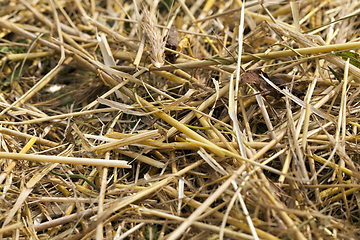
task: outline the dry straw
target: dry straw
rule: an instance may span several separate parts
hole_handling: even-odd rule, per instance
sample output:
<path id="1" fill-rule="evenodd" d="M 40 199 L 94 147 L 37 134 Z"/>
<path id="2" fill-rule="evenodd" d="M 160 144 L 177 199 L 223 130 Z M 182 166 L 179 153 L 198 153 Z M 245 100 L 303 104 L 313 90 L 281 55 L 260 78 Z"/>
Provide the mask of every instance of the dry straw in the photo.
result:
<path id="1" fill-rule="evenodd" d="M 94 1 L 31 1 L 19 0 L 16 4 L 10 1 L 1 9 L 0 26 L 0 64 L 1 68 L 0 103 L 0 172 L 2 214 L 0 218 L 0 238 L 39 239 L 342 239 L 359 239 L 359 159 L 358 155 L 360 74 L 359 11 L 360 2 L 335 0 L 273 1 L 149 1 L 141 3 L 122 0 Z M 171 26 L 176 26 L 178 34 L 177 48 L 166 49 L 167 33 Z"/>

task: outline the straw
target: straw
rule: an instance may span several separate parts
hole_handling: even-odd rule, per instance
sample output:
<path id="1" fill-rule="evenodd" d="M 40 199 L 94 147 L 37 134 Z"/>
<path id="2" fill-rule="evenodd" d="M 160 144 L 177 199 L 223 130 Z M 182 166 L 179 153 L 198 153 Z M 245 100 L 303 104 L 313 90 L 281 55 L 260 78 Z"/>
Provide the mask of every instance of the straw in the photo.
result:
<path id="1" fill-rule="evenodd" d="M 358 153 L 359 130 L 360 58 L 359 27 L 360 1 L 292 1 L 216 1 L 212 0 L 178 1 L 129 1 L 119 0 L 97 1 L 30 1 L 21 0 L 16 2 L 6 1 L 1 9 L 0 26 L 0 91 L 0 143 L 2 207 L 0 238 L 39 239 L 322 239 L 358 239 L 359 185 L 360 176 Z"/>

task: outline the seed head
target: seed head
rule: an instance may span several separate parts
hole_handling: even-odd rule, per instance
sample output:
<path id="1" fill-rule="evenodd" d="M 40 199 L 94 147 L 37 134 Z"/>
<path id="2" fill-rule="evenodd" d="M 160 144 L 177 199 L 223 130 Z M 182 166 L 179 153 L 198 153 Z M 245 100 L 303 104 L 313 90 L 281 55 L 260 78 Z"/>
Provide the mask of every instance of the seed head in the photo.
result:
<path id="1" fill-rule="evenodd" d="M 148 45 L 149 45 L 150 51 L 150 57 L 152 62 L 154 66 L 159 68 L 160 67 L 164 65 L 165 52 L 165 43 L 162 38 L 160 32 L 156 26 L 155 27 L 154 19 L 155 17 L 150 15 L 150 12 L 145 8 L 144 7 L 143 14 L 141 25 L 145 33 L 146 40 Z"/>

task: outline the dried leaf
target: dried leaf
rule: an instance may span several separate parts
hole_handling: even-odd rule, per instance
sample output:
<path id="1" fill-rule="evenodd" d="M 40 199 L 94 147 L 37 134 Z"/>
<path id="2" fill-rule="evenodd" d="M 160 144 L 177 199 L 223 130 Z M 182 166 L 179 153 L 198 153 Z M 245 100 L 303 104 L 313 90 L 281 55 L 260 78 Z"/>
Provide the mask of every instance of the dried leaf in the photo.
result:
<path id="1" fill-rule="evenodd" d="M 254 84 L 258 89 L 258 90 L 264 92 L 261 94 L 265 95 L 268 94 L 272 96 L 277 99 L 280 99 L 283 95 L 279 93 L 273 88 L 262 78 L 260 76 L 261 73 L 266 77 L 271 80 L 274 84 L 280 87 L 282 87 L 290 84 L 290 83 L 286 81 L 275 76 L 269 76 L 261 70 L 259 69 L 256 69 L 252 70 L 247 70 L 241 77 L 241 81 L 244 83 Z M 300 98 L 305 95 L 299 90 L 294 88 L 293 90 L 293 94 Z"/>
<path id="2" fill-rule="evenodd" d="M 172 25 L 167 36 L 166 47 L 167 48 L 174 50 L 177 50 L 178 44 L 178 31 L 176 26 L 174 25 Z M 177 54 L 169 51 L 165 51 L 165 54 L 166 60 L 170 62 L 171 63 L 175 63 L 175 62 L 177 58 Z"/>

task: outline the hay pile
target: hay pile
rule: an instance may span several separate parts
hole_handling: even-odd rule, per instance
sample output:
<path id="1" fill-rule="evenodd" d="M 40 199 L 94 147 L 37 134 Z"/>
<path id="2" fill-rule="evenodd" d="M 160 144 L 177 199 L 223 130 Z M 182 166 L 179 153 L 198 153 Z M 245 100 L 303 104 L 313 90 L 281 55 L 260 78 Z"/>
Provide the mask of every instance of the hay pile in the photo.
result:
<path id="1" fill-rule="evenodd" d="M 360 66 L 359 20 L 360 1 L 252 1 L 244 4 L 240 1 L 147 1 L 141 2 L 117 0 L 99 1 L 20 0 L 1 2 L 0 26 L 1 52 L 0 141 L 2 208 L 0 233 L 3 238 L 22 239 L 310 239 L 359 239 L 360 180 L 358 147 Z"/>

